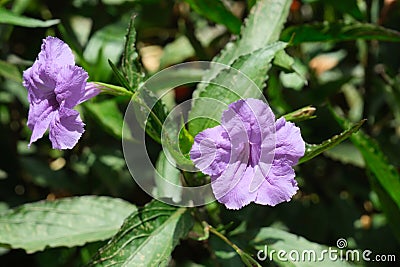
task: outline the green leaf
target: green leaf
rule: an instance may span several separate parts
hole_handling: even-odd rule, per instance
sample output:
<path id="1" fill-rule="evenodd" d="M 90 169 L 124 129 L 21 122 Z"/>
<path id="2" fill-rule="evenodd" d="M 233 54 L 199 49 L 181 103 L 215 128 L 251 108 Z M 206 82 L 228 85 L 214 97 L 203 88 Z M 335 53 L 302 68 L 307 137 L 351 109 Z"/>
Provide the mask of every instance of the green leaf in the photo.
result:
<path id="1" fill-rule="evenodd" d="M 311 242 L 304 238 L 287 232 L 282 230 L 270 227 L 265 227 L 260 229 L 260 230 L 250 244 L 256 249 L 259 260 L 265 263 L 272 261 L 279 266 L 295 267 L 306 266 L 310 267 L 315 266 L 353 266 L 344 260 L 340 260 L 340 252 L 333 253 L 333 255 L 337 256 L 339 260 L 330 260 L 328 253 L 328 247 L 320 244 Z M 296 260 L 294 261 L 290 260 L 293 256 Z M 278 254 L 279 251 L 284 251 L 285 254 L 282 253 Z M 360 259 L 362 258 L 361 251 L 360 253 Z M 305 260 L 301 260 L 303 256 Z M 337 251 L 337 248 L 332 248 Z"/>
<path id="2" fill-rule="evenodd" d="M 85 49 L 83 54 L 86 61 L 92 65 L 88 71 L 92 80 L 95 81 L 107 81 L 111 74 L 111 70 L 107 61 L 110 60 L 113 62 L 119 62 L 120 57 L 123 51 L 124 47 L 122 40 L 123 40 L 125 34 L 126 24 L 123 17 L 121 20 L 115 23 L 106 26 L 95 32 L 89 41 Z"/>
<path id="3" fill-rule="evenodd" d="M 127 79 L 118 69 L 114 63 L 110 60 L 108 60 L 108 62 L 114 74 L 118 80 L 120 84 L 124 87 L 128 89 L 130 88 L 130 85 Z"/>
<path id="4" fill-rule="evenodd" d="M 137 120 L 141 127 L 145 130 L 147 134 L 157 142 L 161 144 L 161 134 L 163 130 L 163 126 L 164 122 L 167 117 L 168 113 L 167 109 L 161 98 L 159 98 L 150 91 L 145 88 L 146 87 L 141 87 L 136 96 L 131 99 L 134 103 L 133 106 Z"/>
<path id="5" fill-rule="evenodd" d="M 351 126 L 346 130 L 340 134 L 336 135 L 320 144 L 306 144 L 306 148 L 305 155 L 301 158 L 300 159 L 298 164 L 304 163 L 304 162 L 308 161 L 316 156 L 329 149 L 334 147 L 342 142 L 348 138 L 354 133 L 357 132 L 366 120 L 361 120 L 361 121 Z"/>
<path id="6" fill-rule="evenodd" d="M 49 27 L 57 24 L 60 23 L 60 19 L 56 19 L 44 21 L 27 17 L 20 15 L 18 15 L 8 10 L 1 7 L 0 8 L 0 23 L 9 24 L 17 26 L 36 28 L 37 27 Z"/>
<path id="7" fill-rule="evenodd" d="M 136 207 L 120 199 L 106 197 L 88 196 L 59 199 L 54 201 L 41 201 L 33 203 L 25 204 L 16 208 L 1 213 L 0 220 L 0 244 L 7 245 L 14 249 L 21 248 L 31 253 L 45 249 L 47 247 L 56 247 L 65 246 L 70 247 L 82 245 L 88 242 L 98 241 L 107 239 L 116 233 L 126 217 L 131 213 L 136 210 Z"/>
<path id="8" fill-rule="evenodd" d="M 287 27 L 282 33 L 281 40 L 289 42 L 294 45 L 306 42 L 349 41 L 362 39 L 367 40 L 374 40 L 385 41 L 400 42 L 400 33 L 397 31 L 385 28 L 374 24 L 362 23 L 353 23 L 335 22 L 331 23 L 325 22 L 324 23 L 302 24 L 302 25 Z"/>
<path id="9" fill-rule="evenodd" d="M 276 42 L 256 51 L 238 58 L 232 65 L 232 69 L 223 69 L 206 87 L 197 98 L 192 99 L 194 103 L 189 115 L 189 120 L 193 119 L 189 124 L 189 132 L 194 136 L 198 133 L 203 130 L 217 125 L 221 117 L 223 110 L 225 110 L 227 105 L 241 98 L 259 98 L 263 92 L 259 89 L 262 88 L 265 81 L 268 77 L 266 74 L 271 66 L 271 62 L 277 52 L 282 50 L 286 47 L 286 43 L 280 42 Z M 209 108 L 210 102 L 210 98 L 215 99 L 220 103 L 226 104 L 213 105 L 213 108 Z M 245 79 L 244 73 L 249 79 Z"/>
<path id="10" fill-rule="evenodd" d="M 189 153 L 194 142 L 194 138 L 193 137 L 186 128 L 185 125 L 183 125 L 179 133 L 179 147 L 183 154 L 187 154 Z"/>
<path id="11" fill-rule="evenodd" d="M 343 13 L 345 13 L 349 14 L 354 18 L 361 21 L 364 20 L 364 16 L 361 12 L 357 4 L 357 0 L 326 0 L 327 3 L 331 4 L 334 8 Z"/>
<path id="12" fill-rule="evenodd" d="M 89 102 L 84 105 L 89 112 L 101 125 L 108 133 L 112 134 L 115 138 L 121 139 L 122 137 L 123 117 L 118 107 L 117 103 L 113 100 L 107 100 L 95 103 L 93 102 Z"/>
<path id="13" fill-rule="evenodd" d="M 385 156 L 377 144 L 368 136 L 361 132 L 356 133 L 350 139 L 353 143 L 360 151 L 365 161 L 367 167 L 377 180 L 382 187 L 391 198 L 394 203 L 395 203 L 400 210 L 400 174 L 396 170 L 387 160 Z M 339 123 L 342 127 L 346 127 L 351 123 L 334 113 L 335 118 Z"/>
<path id="14" fill-rule="evenodd" d="M 289 13 L 290 6 L 292 1 L 290 0 L 259 0 L 252 8 L 248 17 L 245 22 L 245 26 L 241 30 L 241 36 L 237 41 L 227 44 L 224 50 L 212 60 L 215 62 L 230 65 L 241 56 L 248 54 L 264 47 L 278 40 L 282 29 Z M 200 83 L 194 93 L 194 97 L 198 96 L 206 86 L 208 82 L 214 78 L 221 71 L 221 67 L 217 65 L 212 65 L 210 69 L 203 77 L 203 83 Z M 259 62 L 254 68 L 258 68 L 256 67 L 263 62 Z"/>
<path id="15" fill-rule="evenodd" d="M 226 26 L 229 31 L 235 34 L 239 34 L 241 25 L 241 20 L 232 14 L 225 6 L 221 0 L 185 0 L 191 7 L 194 11 L 203 16 L 215 22 Z"/>
<path id="16" fill-rule="evenodd" d="M 283 70 L 284 72 L 280 74 L 281 79 L 284 86 L 290 88 L 300 89 L 308 83 L 304 75 L 306 67 L 301 65 L 301 64 L 283 50 L 277 53 L 273 61 L 273 65 L 279 69 Z"/>
<path id="17" fill-rule="evenodd" d="M 178 243 L 180 238 L 186 237 L 193 223 L 193 219 L 186 208 L 178 208 L 156 201 L 152 201 L 143 208 L 133 213 L 127 218 L 117 234 L 113 237 L 107 245 L 100 249 L 98 253 L 87 266 L 108 266 L 112 265 L 121 266 L 167 266 L 172 252 L 175 247 Z"/>
<path id="18" fill-rule="evenodd" d="M 235 60 L 239 57 L 264 47 L 269 44 L 278 41 L 280 35 L 284 24 L 287 18 L 292 0 L 259 0 L 251 10 L 249 15 L 242 30 L 240 39 L 234 43 L 228 44 L 218 57 L 213 59 L 213 61 L 230 65 Z"/>
<path id="19" fill-rule="evenodd" d="M 213 59 L 213 62 L 221 63 L 232 67 L 246 74 L 260 89 L 267 78 L 266 73 L 270 67 L 270 63 L 277 51 L 283 50 L 282 43 L 271 44 L 278 40 L 280 33 L 288 15 L 291 2 L 290 0 L 261 0 L 254 5 L 241 32 L 241 37 L 235 42 L 228 44 L 221 54 Z M 192 109 L 189 114 L 189 120 L 199 116 L 203 116 L 210 119 L 198 119 L 194 120 L 189 123 L 189 132 L 194 136 L 199 132 L 209 127 L 215 126 L 219 120 L 223 110 L 225 109 L 223 105 L 219 105 L 214 109 L 209 109 L 203 98 L 212 98 L 227 104 L 244 97 L 251 97 L 255 98 L 260 95 L 261 91 L 254 91 L 254 84 L 249 85 L 249 81 L 241 79 L 240 83 L 235 84 L 234 78 L 240 76 L 237 72 L 225 68 L 220 65 L 211 65 L 211 68 L 204 75 L 201 83 L 199 83 L 193 95 Z M 225 86 L 227 88 L 237 90 L 238 96 L 231 91 L 223 90 L 221 86 L 210 84 L 210 82 Z M 256 57 L 263 56 L 263 59 Z"/>
<path id="20" fill-rule="evenodd" d="M 360 168 L 364 168 L 365 166 L 365 162 L 359 150 L 351 143 L 342 143 L 331 149 L 324 152 L 324 155 L 334 160 L 340 161 L 341 163 L 346 164 L 351 164 Z"/>
<path id="21" fill-rule="evenodd" d="M 195 51 L 192 45 L 189 40 L 186 36 L 181 36 L 177 38 L 172 42 L 168 44 L 164 47 L 162 56 L 160 60 L 160 69 L 164 69 L 164 68 L 174 64 L 180 63 L 187 59 L 187 58 L 191 57 L 195 55 Z"/>
<path id="22" fill-rule="evenodd" d="M 189 152 L 193 144 L 194 140 L 193 136 L 189 132 L 184 125 L 183 118 L 181 118 L 181 122 L 173 121 L 172 122 L 168 120 L 164 123 L 163 140 L 163 146 L 168 156 L 172 157 L 175 162 L 179 168 L 184 169 L 190 169 L 194 167 L 193 163 L 190 158 Z"/>
<path id="23" fill-rule="evenodd" d="M 0 75 L 15 82 L 22 83 L 22 79 L 21 74 L 17 67 L 14 65 L 2 60 L 0 60 Z"/>
<path id="24" fill-rule="evenodd" d="M 182 189 L 177 186 L 181 186 L 182 186 L 181 181 L 181 174 L 179 170 L 175 166 L 174 162 L 170 162 L 165 155 L 163 151 L 161 151 L 156 163 L 156 169 L 157 173 L 155 174 L 157 179 L 155 179 L 156 186 L 156 192 L 151 192 L 159 198 L 168 198 L 172 199 L 176 203 L 180 202 L 181 198 L 181 193 Z M 174 187 L 173 185 L 178 185 Z"/>
<path id="25" fill-rule="evenodd" d="M 124 74 L 126 79 L 128 80 L 131 91 L 135 91 L 139 86 L 140 82 L 142 82 L 145 76 L 143 69 L 139 60 L 139 56 L 136 49 L 136 32 L 135 28 L 134 23 L 135 16 L 132 16 L 129 23 L 129 27 L 125 39 L 127 40 L 125 41 L 124 54 L 122 60 L 122 70 Z"/>

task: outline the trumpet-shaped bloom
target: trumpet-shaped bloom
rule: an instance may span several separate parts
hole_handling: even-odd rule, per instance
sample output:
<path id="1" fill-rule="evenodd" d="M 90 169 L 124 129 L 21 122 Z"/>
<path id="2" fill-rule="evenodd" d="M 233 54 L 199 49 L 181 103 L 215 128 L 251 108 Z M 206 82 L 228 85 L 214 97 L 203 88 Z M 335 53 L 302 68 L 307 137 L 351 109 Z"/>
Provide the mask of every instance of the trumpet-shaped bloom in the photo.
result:
<path id="1" fill-rule="evenodd" d="M 267 104 L 258 99 L 246 99 L 237 101 L 229 105 L 228 110 L 224 111 L 221 121 L 221 125 L 200 132 L 195 138 L 190 155 L 196 167 L 211 177 L 211 184 L 213 192 L 218 201 L 222 203 L 229 209 L 239 209 L 251 202 L 272 206 L 291 199 L 298 189 L 293 167 L 304 154 L 305 150 L 305 145 L 298 127 L 282 118 L 275 121 L 275 116 Z"/>
<path id="2" fill-rule="evenodd" d="M 81 119 L 79 113 L 73 108 L 77 105 L 97 95 L 101 91 L 93 86 L 87 86 L 88 73 L 85 70 L 75 65 L 74 57 L 68 45 L 59 39 L 54 37 L 47 37 L 43 42 L 40 53 L 32 66 L 23 72 L 23 85 L 28 89 L 28 98 L 30 105 L 27 125 L 32 131 L 30 145 L 43 136 L 47 129 L 49 129 L 49 137 L 52 143 L 53 149 L 68 149 L 75 146 L 84 131 L 84 124 Z"/>

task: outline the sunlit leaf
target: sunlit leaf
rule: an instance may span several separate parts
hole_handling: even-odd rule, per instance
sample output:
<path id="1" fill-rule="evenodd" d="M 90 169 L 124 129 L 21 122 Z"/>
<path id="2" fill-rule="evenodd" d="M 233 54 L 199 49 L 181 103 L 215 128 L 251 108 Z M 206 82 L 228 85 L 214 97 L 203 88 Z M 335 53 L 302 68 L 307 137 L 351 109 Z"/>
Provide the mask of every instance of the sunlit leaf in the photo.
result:
<path id="1" fill-rule="evenodd" d="M 27 17 L 20 15 L 14 13 L 8 10 L 1 7 L 0 8 L 0 23 L 9 24 L 17 26 L 29 27 L 33 28 L 40 27 L 49 27 L 57 24 L 60 23 L 60 19 L 56 19 L 44 21 Z"/>
<path id="2" fill-rule="evenodd" d="M 69 247 L 78 246 L 90 242 L 108 239 L 117 232 L 123 221 L 129 214 L 136 210 L 136 207 L 120 199 L 107 197 L 89 196 L 66 198 L 53 201 L 42 201 L 26 204 L 10 210 L 3 211 L 0 216 L 0 244 L 6 245 L 12 248 L 21 248 L 25 250 L 29 253 L 42 250 L 48 247 L 56 247 L 65 246 Z"/>
<path id="3" fill-rule="evenodd" d="M 189 118 L 196 118 L 189 123 L 189 132 L 194 136 L 204 129 L 216 126 L 221 117 L 223 110 L 225 110 L 227 105 L 239 99 L 244 98 L 256 98 L 260 97 L 262 93 L 261 89 L 265 81 L 268 77 L 267 72 L 271 66 L 271 62 L 274 56 L 277 52 L 282 50 L 286 47 L 286 43 L 280 42 L 269 45 L 252 53 L 240 57 L 231 65 L 232 69 L 223 69 L 207 86 L 204 90 L 202 90 L 198 97 L 193 99 L 194 104 L 189 114 Z M 217 101 L 226 105 L 213 105 L 213 108 L 209 108 L 209 98 L 216 99 Z"/>
<path id="4" fill-rule="evenodd" d="M 286 21 L 292 0 L 259 0 L 252 8 L 248 17 L 245 21 L 245 25 L 242 27 L 240 37 L 239 39 L 226 45 L 219 55 L 212 59 L 215 62 L 230 65 L 239 57 L 248 54 L 264 47 L 278 40 L 284 24 Z M 208 82 L 216 76 L 221 70 L 218 66 L 213 66 L 203 77 L 204 83 L 199 84 L 194 94 L 194 97 L 198 96 L 206 86 Z M 257 68 L 256 64 L 253 68 Z"/>
<path id="5" fill-rule="evenodd" d="M 156 191 L 152 193 L 159 198 L 171 198 L 174 202 L 178 203 L 181 199 L 181 194 L 182 188 L 177 186 L 181 186 L 181 175 L 180 170 L 175 167 L 174 162 L 171 162 L 165 155 L 163 151 L 161 151 L 156 163 L 156 169 L 157 173 L 155 174 L 159 177 L 155 179 L 156 187 Z"/>
<path id="6" fill-rule="evenodd" d="M 171 253 L 181 238 L 185 237 L 193 224 L 193 220 L 186 208 L 178 208 L 156 201 L 152 201 L 143 208 L 133 213 L 127 218 L 117 234 L 111 239 L 109 243 L 99 250 L 98 254 L 91 261 L 88 266 L 107 266 L 111 265 L 126 266 L 167 266 L 170 259 Z"/>

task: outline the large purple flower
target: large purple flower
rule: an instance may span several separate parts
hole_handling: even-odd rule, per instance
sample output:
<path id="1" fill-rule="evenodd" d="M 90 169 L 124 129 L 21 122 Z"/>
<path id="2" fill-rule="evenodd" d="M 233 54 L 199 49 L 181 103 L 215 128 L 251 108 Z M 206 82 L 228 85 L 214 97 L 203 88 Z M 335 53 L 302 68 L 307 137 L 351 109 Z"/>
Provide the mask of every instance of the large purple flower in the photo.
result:
<path id="1" fill-rule="evenodd" d="M 73 109 L 75 106 L 93 97 L 101 91 L 87 83 L 88 75 L 85 70 L 75 65 L 74 57 L 68 45 L 59 39 L 54 37 L 47 37 L 43 42 L 40 53 L 32 66 L 23 73 L 23 85 L 28 89 L 28 98 L 30 106 L 27 125 L 32 131 L 32 135 L 30 141 L 30 145 L 43 136 L 47 129 L 49 129 L 49 137 L 52 143 L 53 149 L 66 149 L 74 147 L 84 131 L 84 124 L 81 119 L 79 113 Z"/>
<path id="2" fill-rule="evenodd" d="M 275 116 L 267 104 L 257 99 L 238 100 L 230 105 L 228 109 L 222 115 L 221 125 L 202 131 L 195 137 L 194 144 L 190 152 L 190 156 L 197 168 L 211 177 L 211 184 L 215 197 L 229 209 L 239 209 L 251 202 L 274 206 L 284 201 L 289 201 L 298 189 L 294 171 L 292 167 L 297 163 L 299 158 L 304 155 L 305 145 L 298 127 L 282 118 L 275 121 Z"/>

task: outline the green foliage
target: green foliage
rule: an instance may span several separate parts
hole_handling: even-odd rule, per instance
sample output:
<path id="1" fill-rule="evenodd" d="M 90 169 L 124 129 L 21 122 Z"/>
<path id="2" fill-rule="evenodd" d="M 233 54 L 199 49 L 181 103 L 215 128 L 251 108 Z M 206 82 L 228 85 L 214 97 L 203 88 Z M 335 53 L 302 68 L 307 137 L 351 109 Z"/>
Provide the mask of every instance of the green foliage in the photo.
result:
<path id="1" fill-rule="evenodd" d="M 132 16 L 129 23 L 129 27 L 127 32 L 125 44 L 124 53 L 122 60 L 122 70 L 125 76 L 125 77 L 129 84 L 129 89 L 133 91 L 137 90 L 141 81 L 142 81 L 144 77 L 144 73 L 141 65 L 139 61 L 139 56 L 136 50 L 136 31 L 134 25 L 134 16 Z"/>
<path id="2" fill-rule="evenodd" d="M 123 18 L 115 23 L 108 25 L 101 29 L 95 32 L 91 38 L 85 48 L 83 55 L 86 61 L 90 63 L 91 67 L 87 70 L 91 73 L 91 79 L 97 81 L 105 81 L 111 75 L 111 71 L 109 67 L 108 60 L 115 62 L 119 60 L 122 54 L 124 48 L 123 43 L 123 39 L 125 34 L 126 20 Z"/>
<path id="3" fill-rule="evenodd" d="M 185 237 L 193 223 L 192 218 L 186 208 L 178 208 L 167 205 L 157 201 L 152 201 L 143 208 L 133 213 L 127 218 L 119 231 L 110 241 L 107 245 L 100 249 L 99 254 L 94 257 L 88 266 L 107 266 L 111 264 L 121 266 L 167 266 L 169 261 L 170 255 L 175 246 L 179 243 L 180 238 Z"/>
<path id="4" fill-rule="evenodd" d="M 363 23 L 327 22 L 321 23 L 306 24 L 299 26 L 294 26 L 286 28 L 283 32 L 281 38 L 283 41 L 290 42 L 295 45 L 305 42 L 324 42 L 361 40 L 359 39 L 368 40 L 376 40 L 385 41 L 400 42 L 400 32 L 378 26 L 373 24 Z"/>
<path id="5" fill-rule="evenodd" d="M 363 157 L 370 175 L 371 184 L 376 191 L 382 202 L 382 206 L 384 210 L 392 220 L 391 219 L 392 226 L 395 230 L 398 238 L 400 238 L 400 233 L 397 229 L 397 223 L 400 222 L 400 195 L 398 194 L 400 191 L 400 174 L 387 160 L 385 156 L 377 144 L 369 137 L 365 134 L 361 132 L 355 134 L 350 138 L 353 143 L 360 151 Z M 342 127 L 347 127 L 349 122 L 335 114 L 335 119 L 340 123 Z"/>
<path id="6" fill-rule="evenodd" d="M 191 7 L 195 11 L 201 15 L 217 23 L 225 25 L 232 33 L 236 34 L 240 33 L 241 21 L 236 17 L 225 7 L 223 2 L 219 0 L 185 0 Z"/>
<path id="7" fill-rule="evenodd" d="M 262 92 L 260 89 L 263 85 L 267 77 L 266 73 L 271 66 L 271 62 L 277 52 L 281 51 L 286 47 L 286 43 L 280 42 L 276 42 L 261 49 L 240 57 L 231 64 L 232 69 L 224 69 L 220 71 L 200 93 L 198 99 L 194 99 L 194 105 L 190 113 L 190 118 L 203 117 L 193 120 L 189 125 L 189 131 L 193 136 L 205 129 L 215 126 L 220 119 L 223 111 L 226 109 L 227 105 L 239 99 L 243 99 L 251 97 L 256 98 L 261 96 Z M 209 99 L 215 99 L 219 104 L 213 109 L 208 109 L 204 108 Z M 244 78 L 243 74 L 247 75 Z"/>
<path id="8" fill-rule="evenodd" d="M 353 266 L 344 261 L 285 261 L 275 258 L 263 260 L 257 257 L 259 250 L 303 251 L 313 249 L 318 255 L 330 245 L 334 250 L 338 237 L 348 240 L 347 249 L 370 250 L 376 255 L 396 254 L 400 247 L 400 175 L 400 119 L 399 30 L 398 17 L 400 6 L 386 1 L 342 0 L 290 0 L 180 1 L 151 0 L 141 1 L 114 0 L 48 1 L 7 0 L 0 3 L 0 180 L 0 254 L 2 266 L 62 267 L 73 266 L 255 266 Z M 211 178 L 199 172 L 181 171 L 178 167 L 194 167 L 189 154 L 196 133 L 218 124 L 225 106 L 241 98 L 264 96 L 277 116 L 296 123 L 308 144 L 306 153 L 295 169 L 299 191 L 290 202 L 271 207 L 251 204 L 237 211 L 226 210 L 218 201 L 202 207 L 173 207 L 151 199 L 133 180 L 124 158 L 120 141 L 122 137 L 136 143 L 136 129 L 125 128 L 130 134 L 122 133 L 124 108 L 131 98 L 136 119 L 146 132 L 145 144 L 149 155 L 133 151 L 133 159 L 140 165 L 141 156 L 148 156 L 155 168 L 146 170 L 154 189 L 151 196 L 176 202 L 186 198 L 182 188 L 171 185 L 198 186 L 209 182 Z M 57 36 L 70 46 L 78 64 L 89 73 L 89 81 L 96 83 L 107 96 L 102 95 L 77 107 L 85 123 L 85 133 L 72 150 L 54 151 L 46 137 L 27 147 L 31 131 L 26 125 L 29 104 L 26 90 L 22 85 L 22 72 L 34 62 L 42 39 L 49 35 Z M 214 58 L 209 70 L 174 68 L 167 75 L 159 74 L 153 79 L 154 72 L 174 64 Z M 188 123 L 183 123 L 186 113 L 173 125 L 169 124 L 169 113 L 182 111 L 174 108 L 192 96 L 193 101 Z M 376 266 L 374 262 L 355 261 L 356 266 Z M 327 107 L 327 103 L 335 110 L 340 108 L 345 115 L 341 118 Z M 188 83 L 175 90 L 175 80 Z M 168 96 L 159 97 L 169 89 Z M 53 201 L 36 201 L 47 198 Z"/>
<path id="9" fill-rule="evenodd" d="M 270 63 L 276 53 L 286 46 L 282 43 L 271 44 L 277 40 L 286 18 L 291 1 L 259 1 L 252 9 L 244 27 L 241 32 L 241 38 L 235 42 L 227 45 L 220 55 L 213 59 L 214 62 L 225 64 L 235 69 L 239 69 L 251 79 L 255 82 L 255 85 L 261 88 L 267 77 L 266 73 L 270 67 Z M 204 83 L 200 83 L 194 93 L 193 106 L 188 118 L 195 118 L 198 116 L 203 116 L 210 119 L 197 119 L 189 124 L 189 130 L 192 135 L 196 135 L 199 132 L 216 124 L 212 119 L 219 121 L 222 110 L 226 108 L 221 104 L 214 110 L 204 109 L 204 104 L 202 99 L 207 98 L 216 99 L 223 103 L 228 104 L 240 98 L 245 98 L 249 95 L 242 91 L 249 91 L 253 97 L 257 97 L 257 94 L 246 79 L 241 78 L 239 82 L 247 84 L 241 86 L 232 86 L 229 82 L 235 82 L 234 76 L 239 76 L 239 74 L 233 71 L 227 71 L 220 65 L 211 65 L 211 69 L 203 76 Z M 233 89 L 233 92 L 223 89 L 219 86 L 207 83 L 209 82 L 225 85 L 226 88 Z M 271 26 L 266 29 L 261 24 L 267 24 Z"/>
<path id="10" fill-rule="evenodd" d="M 174 202 L 179 202 L 181 198 L 181 189 L 173 185 L 181 186 L 181 173 L 171 161 L 165 156 L 164 152 L 160 152 L 159 156 L 156 163 L 156 172 L 157 178 L 155 181 L 157 185 L 156 192 L 152 192 L 157 196 L 161 198 L 171 198 Z"/>
<path id="11" fill-rule="evenodd" d="M 157 142 L 161 143 L 161 134 L 163 129 L 163 124 L 167 116 L 168 111 L 162 100 L 157 98 L 153 93 L 145 88 L 141 88 L 138 94 L 132 98 L 134 105 L 135 110 L 136 110 L 135 114 L 139 122 L 148 135 L 154 139 Z"/>
<path id="12" fill-rule="evenodd" d="M 86 103 L 85 107 L 89 111 L 90 115 L 94 118 L 101 124 L 103 129 L 111 134 L 116 138 L 121 139 L 122 137 L 123 118 L 121 113 L 115 100 L 105 100 L 100 102 L 96 102 Z"/>
<path id="13" fill-rule="evenodd" d="M 35 28 L 38 27 L 49 27 L 57 24 L 60 23 L 60 19 L 56 19 L 44 21 L 27 17 L 25 16 L 19 15 L 15 13 L 4 8 L 0 7 L 0 23 L 8 24 L 18 26 Z"/>
<path id="14" fill-rule="evenodd" d="M 361 11 L 357 3 L 357 0 L 327 0 L 326 2 L 342 13 L 351 15 L 354 19 L 356 19 L 360 21 L 364 20 L 364 16 Z"/>
<path id="15" fill-rule="evenodd" d="M 19 71 L 17 67 L 16 66 L 5 61 L 0 60 L 0 75 L 7 79 L 20 83 L 22 82 L 21 76 Z"/>
<path id="16" fill-rule="evenodd" d="M 42 250 L 48 247 L 54 247 L 65 246 L 69 247 L 78 246 L 90 242 L 108 239 L 117 232 L 125 217 L 132 212 L 136 210 L 135 206 L 130 204 L 125 201 L 108 197 L 87 196 L 67 198 L 53 201 L 42 201 L 23 205 L 13 209 L 1 212 L 0 227 L 0 244 L 6 245 L 12 248 L 21 248 L 30 253 Z"/>
<path id="17" fill-rule="evenodd" d="M 365 121 L 366 120 L 362 120 L 349 128 L 340 134 L 333 137 L 317 145 L 315 144 L 306 144 L 306 148 L 305 155 L 299 160 L 299 164 L 303 163 L 310 160 L 311 159 L 327 150 L 334 147 L 344 141 L 359 130 Z"/>

